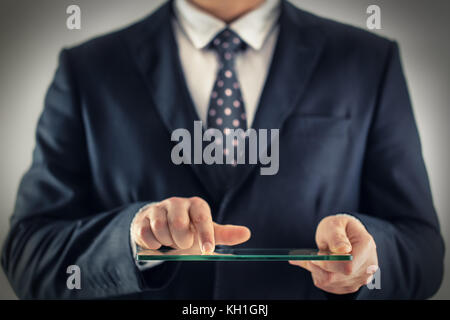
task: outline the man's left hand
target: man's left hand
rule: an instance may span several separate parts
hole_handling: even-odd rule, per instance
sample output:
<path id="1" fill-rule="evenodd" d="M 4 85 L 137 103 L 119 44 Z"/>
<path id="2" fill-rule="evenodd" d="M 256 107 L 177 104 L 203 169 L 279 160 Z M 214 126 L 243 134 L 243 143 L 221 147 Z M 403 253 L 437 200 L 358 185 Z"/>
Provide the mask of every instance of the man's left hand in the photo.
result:
<path id="1" fill-rule="evenodd" d="M 373 238 L 358 219 L 346 214 L 339 214 L 324 218 L 319 224 L 316 231 L 316 242 L 319 250 L 328 251 L 334 253 L 351 253 L 354 258 L 350 261 L 289 261 L 290 264 L 299 266 L 304 268 L 311 272 L 312 278 L 315 286 L 327 292 L 335 294 L 346 294 L 358 291 L 360 287 L 371 281 L 373 273 L 378 269 L 378 260 L 375 242 Z"/>

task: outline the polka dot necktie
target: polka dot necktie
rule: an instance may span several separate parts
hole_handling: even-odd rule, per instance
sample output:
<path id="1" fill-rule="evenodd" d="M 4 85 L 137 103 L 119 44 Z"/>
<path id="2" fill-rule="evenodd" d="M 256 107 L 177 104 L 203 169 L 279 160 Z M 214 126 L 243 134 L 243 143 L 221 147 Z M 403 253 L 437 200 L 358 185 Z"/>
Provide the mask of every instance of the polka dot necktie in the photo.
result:
<path id="1" fill-rule="evenodd" d="M 208 47 L 217 52 L 219 63 L 219 67 L 215 83 L 211 94 L 207 118 L 207 124 L 208 128 L 214 128 L 221 131 L 225 140 L 231 129 L 241 129 L 245 131 L 247 127 L 246 115 L 239 82 L 237 78 L 234 65 L 236 55 L 241 51 L 245 50 L 246 45 L 236 33 L 227 28 L 217 34 Z M 225 158 L 228 155 L 230 146 L 226 146 L 223 140 L 223 154 Z M 238 153 L 234 152 L 235 157 L 232 165 L 235 166 L 235 161 Z M 237 146 L 234 144 L 235 151 Z M 222 141 L 216 141 L 217 144 Z"/>

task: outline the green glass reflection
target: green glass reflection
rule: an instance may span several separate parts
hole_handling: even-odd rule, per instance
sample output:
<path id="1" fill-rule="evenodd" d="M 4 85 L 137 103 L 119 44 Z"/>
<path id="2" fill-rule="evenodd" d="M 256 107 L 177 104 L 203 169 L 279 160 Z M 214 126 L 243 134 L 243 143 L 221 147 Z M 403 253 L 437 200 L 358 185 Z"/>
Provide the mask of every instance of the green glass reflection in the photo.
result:
<path id="1" fill-rule="evenodd" d="M 252 248 L 241 248 L 217 247 L 214 253 L 208 254 L 202 254 L 199 249 L 178 249 L 156 250 L 142 250 L 137 253 L 136 260 L 141 261 L 229 261 L 278 261 L 301 260 L 318 260 L 341 261 L 347 261 L 352 260 L 352 254 L 338 254 L 312 249 L 266 248 L 250 249 Z"/>

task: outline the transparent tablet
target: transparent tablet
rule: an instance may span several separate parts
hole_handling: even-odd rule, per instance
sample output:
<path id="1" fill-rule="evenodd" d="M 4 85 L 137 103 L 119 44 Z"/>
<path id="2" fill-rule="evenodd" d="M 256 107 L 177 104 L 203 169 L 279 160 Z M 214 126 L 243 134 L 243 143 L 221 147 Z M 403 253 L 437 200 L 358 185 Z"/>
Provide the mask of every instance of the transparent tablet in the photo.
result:
<path id="1" fill-rule="evenodd" d="M 202 261 L 278 261 L 301 260 L 320 260 L 343 261 L 352 260 L 352 254 L 336 254 L 312 249 L 266 248 L 260 248 L 256 249 L 246 248 L 217 247 L 214 253 L 206 254 L 202 254 L 199 249 L 175 249 L 153 250 L 140 250 L 136 255 L 136 261 Z"/>

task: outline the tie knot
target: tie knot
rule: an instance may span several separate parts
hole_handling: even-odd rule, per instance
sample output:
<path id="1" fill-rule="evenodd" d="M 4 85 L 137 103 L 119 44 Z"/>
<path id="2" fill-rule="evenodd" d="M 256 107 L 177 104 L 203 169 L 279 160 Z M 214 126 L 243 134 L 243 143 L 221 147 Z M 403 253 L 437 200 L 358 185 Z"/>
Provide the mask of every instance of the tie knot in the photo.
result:
<path id="1" fill-rule="evenodd" d="M 239 36 L 234 32 L 227 28 L 222 31 L 218 33 L 210 43 L 210 48 L 217 52 L 221 55 L 225 55 L 231 58 L 229 55 L 236 53 L 241 50 L 245 50 L 246 46 L 245 42 L 241 40 Z"/>

